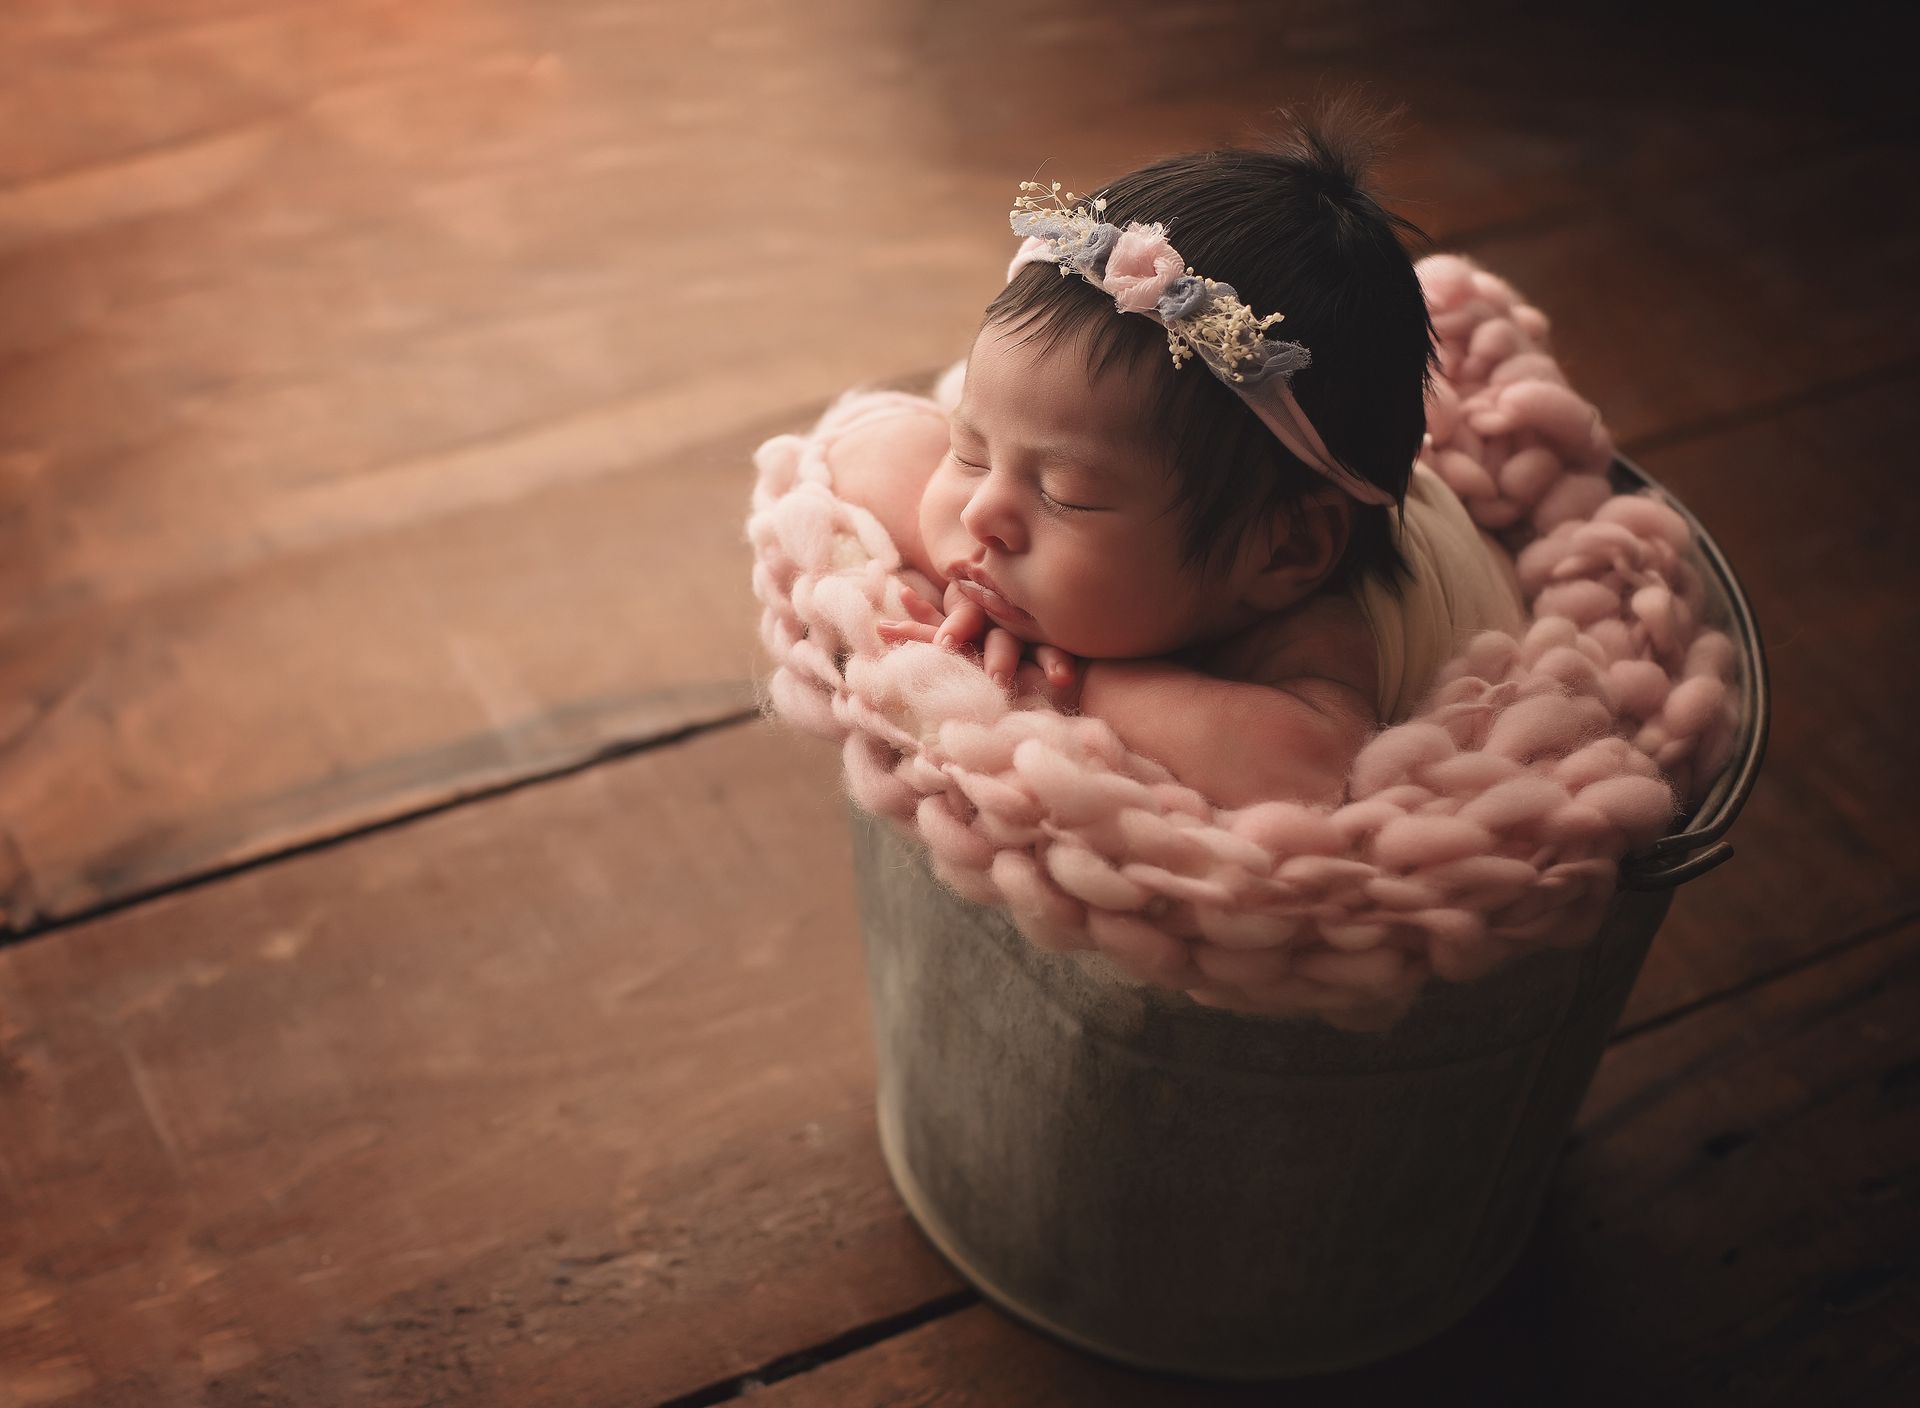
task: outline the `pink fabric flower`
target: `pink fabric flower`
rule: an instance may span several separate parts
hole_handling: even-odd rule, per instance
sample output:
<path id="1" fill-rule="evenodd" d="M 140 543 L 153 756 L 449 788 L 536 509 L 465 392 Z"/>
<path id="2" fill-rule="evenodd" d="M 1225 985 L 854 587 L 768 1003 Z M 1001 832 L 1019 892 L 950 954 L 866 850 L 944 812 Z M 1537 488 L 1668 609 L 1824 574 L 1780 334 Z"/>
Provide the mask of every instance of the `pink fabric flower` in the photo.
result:
<path id="1" fill-rule="evenodd" d="M 1168 285 L 1184 272 L 1184 260 L 1170 247 L 1161 224 L 1141 225 L 1134 221 L 1122 232 L 1107 260 L 1102 286 L 1113 298 L 1120 311 L 1139 313 L 1152 311 Z"/>
<path id="2" fill-rule="evenodd" d="M 1026 262 L 1046 261 L 1048 246 L 1047 241 L 1037 236 L 1027 236 L 1010 263 L 1007 274 L 1007 281 L 1010 282 Z"/>

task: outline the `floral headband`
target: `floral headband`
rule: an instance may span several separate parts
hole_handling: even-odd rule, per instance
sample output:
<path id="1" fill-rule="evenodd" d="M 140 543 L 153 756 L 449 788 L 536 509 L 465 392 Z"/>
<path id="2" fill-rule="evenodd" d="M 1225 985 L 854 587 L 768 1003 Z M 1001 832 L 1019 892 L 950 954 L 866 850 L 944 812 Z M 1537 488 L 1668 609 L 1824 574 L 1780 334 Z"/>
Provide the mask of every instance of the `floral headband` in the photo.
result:
<path id="1" fill-rule="evenodd" d="M 1343 465 L 1329 451 L 1290 392 L 1291 374 L 1310 363 L 1309 351 L 1300 343 L 1269 340 L 1265 330 L 1284 318 L 1278 312 L 1257 319 L 1229 284 L 1196 275 L 1167 241 L 1163 225 L 1131 222 L 1123 229 L 1099 220 L 1107 201 L 1099 196 L 1076 208 L 1072 191 L 1061 195 L 1061 183 L 1023 182 L 1020 189 L 1043 194 L 1018 196 L 1009 217 L 1013 232 L 1027 237 L 1008 268 L 1008 280 L 1027 262 L 1057 262 L 1063 277 L 1074 271 L 1111 296 L 1119 312 L 1145 314 L 1165 327 L 1175 367 L 1194 355 L 1235 392 L 1295 456 L 1363 503 L 1391 506 L 1394 496 Z"/>

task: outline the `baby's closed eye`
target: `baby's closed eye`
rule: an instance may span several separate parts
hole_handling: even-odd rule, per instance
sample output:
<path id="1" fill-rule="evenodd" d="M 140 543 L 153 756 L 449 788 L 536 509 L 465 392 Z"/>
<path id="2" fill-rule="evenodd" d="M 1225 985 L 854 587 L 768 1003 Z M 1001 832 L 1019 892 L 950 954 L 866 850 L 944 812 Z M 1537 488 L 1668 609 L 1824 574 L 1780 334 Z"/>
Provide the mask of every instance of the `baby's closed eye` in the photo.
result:
<path id="1" fill-rule="evenodd" d="M 1056 492 L 1050 492 L 1043 482 L 1039 492 L 1043 499 L 1060 507 L 1082 510 L 1090 510 L 1093 506 L 1067 502 Z M 990 467 L 969 459 L 964 455 L 950 448 L 948 455 L 961 468 L 978 473 L 990 473 Z"/>

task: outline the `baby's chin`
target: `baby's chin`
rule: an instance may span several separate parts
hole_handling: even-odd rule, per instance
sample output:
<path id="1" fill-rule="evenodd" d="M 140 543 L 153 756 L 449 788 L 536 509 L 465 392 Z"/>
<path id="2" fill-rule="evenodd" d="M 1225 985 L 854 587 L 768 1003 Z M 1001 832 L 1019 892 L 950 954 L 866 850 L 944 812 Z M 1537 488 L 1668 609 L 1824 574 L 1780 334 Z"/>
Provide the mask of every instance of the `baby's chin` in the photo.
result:
<path id="1" fill-rule="evenodd" d="M 1004 630 L 1018 639 L 1031 645 L 1058 645 L 1040 624 L 1031 620 L 1011 622 L 988 613 L 988 620 L 991 627 Z M 1068 647 L 1058 646 L 1064 650 Z"/>
<path id="2" fill-rule="evenodd" d="M 1031 617 L 1014 622 L 1006 621 L 989 614 L 989 625 L 1004 630 L 1031 646 L 1051 646 L 1069 655 L 1084 659 L 1124 658 L 1134 654 L 1143 658 L 1154 652 L 1143 650 L 1129 650 L 1130 641 L 1113 638 L 1113 632 L 1060 629 Z"/>

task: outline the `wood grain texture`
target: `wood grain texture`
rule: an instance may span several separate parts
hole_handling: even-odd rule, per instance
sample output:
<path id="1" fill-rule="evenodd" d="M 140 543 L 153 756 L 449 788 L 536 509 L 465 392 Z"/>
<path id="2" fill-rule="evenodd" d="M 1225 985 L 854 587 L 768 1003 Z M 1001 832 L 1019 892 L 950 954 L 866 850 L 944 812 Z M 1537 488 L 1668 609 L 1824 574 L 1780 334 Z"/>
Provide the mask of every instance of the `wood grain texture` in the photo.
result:
<path id="1" fill-rule="evenodd" d="M 959 1289 L 956 1277 L 923 1247 L 888 1184 L 873 1131 L 870 1035 L 833 750 L 762 725 L 661 749 L 183 893 L 0 953 L 0 1404 L 172 1404 L 607 1403 L 659 1402 Z"/>

